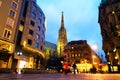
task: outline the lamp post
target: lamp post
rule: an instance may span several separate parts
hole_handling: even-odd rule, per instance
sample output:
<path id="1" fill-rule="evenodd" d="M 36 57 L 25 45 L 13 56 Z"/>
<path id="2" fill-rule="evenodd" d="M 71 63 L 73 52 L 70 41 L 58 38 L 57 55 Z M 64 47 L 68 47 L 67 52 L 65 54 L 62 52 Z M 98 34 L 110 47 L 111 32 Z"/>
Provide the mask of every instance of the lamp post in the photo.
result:
<path id="1" fill-rule="evenodd" d="M 17 70 L 19 75 L 20 73 L 21 75 L 21 71 L 20 67 L 21 69 L 20 65 L 20 61 L 22 54 L 22 52 L 20 51 L 18 51 L 17 54 L 19 58 L 18 59 L 18 70 Z"/>

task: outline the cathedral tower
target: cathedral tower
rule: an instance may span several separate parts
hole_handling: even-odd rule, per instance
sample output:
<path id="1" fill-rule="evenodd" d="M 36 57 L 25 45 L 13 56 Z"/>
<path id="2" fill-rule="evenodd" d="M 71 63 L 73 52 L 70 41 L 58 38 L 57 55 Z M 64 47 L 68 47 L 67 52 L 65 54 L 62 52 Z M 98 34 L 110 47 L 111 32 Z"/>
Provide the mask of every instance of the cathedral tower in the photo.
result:
<path id="1" fill-rule="evenodd" d="M 58 57 L 64 56 L 63 55 L 64 46 L 67 44 L 67 39 L 66 30 L 64 26 L 64 16 L 62 11 L 62 13 L 61 26 L 59 30 L 58 43 L 57 47 L 57 51 Z"/>

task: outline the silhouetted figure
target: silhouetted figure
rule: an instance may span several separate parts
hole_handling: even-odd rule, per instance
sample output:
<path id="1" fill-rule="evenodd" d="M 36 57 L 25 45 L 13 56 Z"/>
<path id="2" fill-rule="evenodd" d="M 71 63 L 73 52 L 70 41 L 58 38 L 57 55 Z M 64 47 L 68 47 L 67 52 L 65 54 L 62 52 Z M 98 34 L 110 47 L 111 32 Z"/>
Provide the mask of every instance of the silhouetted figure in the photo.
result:
<path id="1" fill-rule="evenodd" d="M 75 62 L 72 67 L 73 67 L 74 74 L 76 74 L 76 70 L 75 72 L 77 66 L 76 66 Z"/>

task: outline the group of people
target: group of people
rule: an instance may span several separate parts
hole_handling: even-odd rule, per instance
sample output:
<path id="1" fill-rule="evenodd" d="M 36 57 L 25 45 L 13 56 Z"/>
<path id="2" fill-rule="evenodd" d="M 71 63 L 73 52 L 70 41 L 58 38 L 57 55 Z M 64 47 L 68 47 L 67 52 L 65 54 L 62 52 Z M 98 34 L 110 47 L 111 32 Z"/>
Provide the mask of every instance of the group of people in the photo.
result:
<path id="1" fill-rule="evenodd" d="M 67 73 L 71 72 L 71 68 L 75 75 L 76 73 L 76 69 L 78 74 L 79 73 L 78 69 L 75 63 L 71 66 L 71 64 L 70 66 L 67 62 L 63 64 L 63 70 L 66 75 Z"/>

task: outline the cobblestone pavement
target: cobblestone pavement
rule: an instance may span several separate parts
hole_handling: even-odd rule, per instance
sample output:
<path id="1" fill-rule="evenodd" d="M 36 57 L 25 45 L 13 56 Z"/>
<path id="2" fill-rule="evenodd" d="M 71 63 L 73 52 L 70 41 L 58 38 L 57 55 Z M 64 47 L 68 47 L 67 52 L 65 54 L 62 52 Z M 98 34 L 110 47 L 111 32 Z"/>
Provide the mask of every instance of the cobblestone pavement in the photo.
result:
<path id="1" fill-rule="evenodd" d="M 83 73 L 77 74 L 75 75 L 70 73 L 66 75 L 64 74 L 60 74 L 56 73 L 58 74 L 0 74 L 0 80 L 120 80 L 120 74 L 97 74 Z"/>

